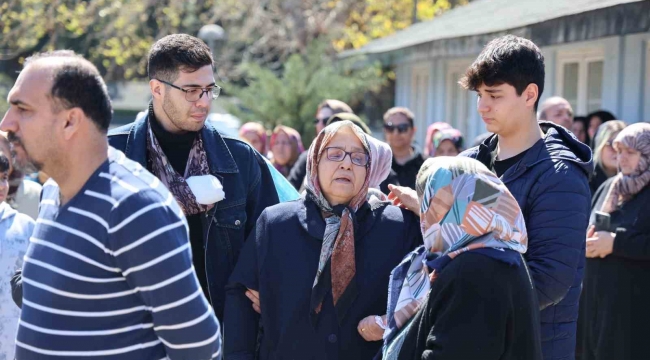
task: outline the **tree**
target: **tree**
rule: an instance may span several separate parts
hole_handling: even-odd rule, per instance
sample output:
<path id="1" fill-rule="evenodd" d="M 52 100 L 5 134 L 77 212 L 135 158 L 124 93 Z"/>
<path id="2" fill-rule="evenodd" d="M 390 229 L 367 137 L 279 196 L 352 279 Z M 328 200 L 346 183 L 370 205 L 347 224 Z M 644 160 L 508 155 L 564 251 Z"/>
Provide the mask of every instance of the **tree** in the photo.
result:
<path id="1" fill-rule="evenodd" d="M 284 66 L 284 71 L 280 74 L 253 62 L 244 63 L 240 68 L 247 82 L 247 86 L 235 86 L 229 89 L 241 102 L 241 107 L 232 106 L 229 110 L 243 121 L 261 121 L 268 129 L 280 124 L 293 127 L 303 135 L 305 144 L 310 144 L 314 131 L 313 119 L 318 105 L 323 99 L 334 98 L 350 103 L 357 101 L 368 91 L 377 91 L 386 80 L 378 65 L 355 69 L 353 65 L 361 59 L 354 59 L 343 62 L 334 62 L 325 50 L 328 45 L 321 41 L 310 45 L 304 55 L 296 54 L 290 56 Z"/>
<path id="2" fill-rule="evenodd" d="M 5 75 L 0 74 L 0 121 L 1 121 L 9 107 L 9 105 L 6 100 L 13 83 L 10 78 Z"/>
<path id="3" fill-rule="evenodd" d="M 372 40 L 387 36 L 414 24 L 414 14 L 418 21 L 430 20 L 445 11 L 457 6 L 467 4 L 470 0 L 397 0 L 393 1 L 379 0 L 365 0 L 356 3 L 352 8 L 346 20 L 340 37 L 334 43 L 335 48 L 339 51 L 354 48 L 360 48 Z"/>

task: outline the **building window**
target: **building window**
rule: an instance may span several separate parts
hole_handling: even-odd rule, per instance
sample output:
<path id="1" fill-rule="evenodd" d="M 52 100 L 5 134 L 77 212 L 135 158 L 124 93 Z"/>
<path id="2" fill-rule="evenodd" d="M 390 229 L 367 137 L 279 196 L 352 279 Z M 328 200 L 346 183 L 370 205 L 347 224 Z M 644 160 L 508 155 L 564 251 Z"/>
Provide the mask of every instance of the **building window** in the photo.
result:
<path id="1" fill-rule="evenodd" d="M 558 53 L 558 68 L 556 94 L 563 97 L 569 101 L 575 113 L 584 115 L 590 112 L 600 109 L 602 104 L 604 57 L 601 50 L 595 49 L 588 50 L 580 50 L 570 53 Z"/>

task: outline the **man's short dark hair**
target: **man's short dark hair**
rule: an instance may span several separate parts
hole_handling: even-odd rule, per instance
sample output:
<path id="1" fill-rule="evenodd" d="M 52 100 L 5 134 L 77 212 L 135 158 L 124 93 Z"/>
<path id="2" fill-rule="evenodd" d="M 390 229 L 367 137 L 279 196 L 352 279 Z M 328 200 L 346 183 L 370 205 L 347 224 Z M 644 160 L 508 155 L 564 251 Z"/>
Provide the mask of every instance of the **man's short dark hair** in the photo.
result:
<path id="1" fill-rule="evenodd" d="M 10 155 L 4 153 L 0 151 L 0 173 L 8 173 L 10 169 L 10 161 L 8 157 Z"/>
<path id="2" fill-rule="evenodd" d="M 187 72 L 193 72 L 207 65 L 214 66 L 213 58 L 210 48 L 201 40 L 195 37 L 185 34 L 172 34 L 162 38 L 155 43 L 150 50 L 148 58 L 148 71 L 149 79 L 156 79 L 171 82 L 176 80 L 180 71 Z"/>
<path id="3" fill-rule="evenodd" d="M 414 113 L 407 108 L 403 107 L 393 107 L 386 112 L 383 117 L 384 122 L 388 121 L 389 118 L 394 115 L 398 114 L 404 116 L 408 121 L 411 126 L 414 126 Z"/>
<path id="4" fill-rule="evenodd" d="M 459 82 L 462 87 L 469 90 L 476 91 L 483 83 L 487 86 L 497 86 L 505 83 L 514 87 L 519 97 L 530 83 L 536 84 L 538 88 L 538 97 L 534 107 L 536 112 L 544 87 L 545 68 L 544 58 L 539 48 L 530 40 L 512 35 L 506 35 L 489 42 L 475 61 L 468 69 Z"/>
<path id="5" fill-rule="evenodd" d="M 27 58 L 24 64 L 25 68 L 41 59 L 62 59 L 62 61 L 54 67 L 52 75 L 52 86 L 50 94 L 53 104 L 53 112 L 57 112 L 63 109 L 80 108 L 95 124 L 102 132 L 106 133 L 113 115 L 113 109 L 106 85 L 96 67 L 88 60 L 70 50 L 59 50 L 39 53 Z"/>

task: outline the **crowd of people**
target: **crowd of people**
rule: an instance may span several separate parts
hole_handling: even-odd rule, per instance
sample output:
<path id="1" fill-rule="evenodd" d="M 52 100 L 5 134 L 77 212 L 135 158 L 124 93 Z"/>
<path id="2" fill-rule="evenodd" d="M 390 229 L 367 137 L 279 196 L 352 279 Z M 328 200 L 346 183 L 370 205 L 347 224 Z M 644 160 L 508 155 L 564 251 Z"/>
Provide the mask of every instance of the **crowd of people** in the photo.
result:
<path id="1" fill-rule="evenodd" d="M 414 145 L 416 117 L 407 107 L 393 107 L 383 115 L 383 140 L 374 138 L 368 125 L 344 101 L 325 99 L 315 111 L 316 137 L 306 150 L 298 130 L 281 125 L 271 130 L 255 122 L 242 124 L 238 139 L 223 136 L 205 120 L 221 88 L 215 83 L 212 52 L 200 39 L 177 33 L 156 41 L 147 58 L 151 103 L 131 124 L 109 130 L 113 110 L 106 86 L 95 65 L 71 51 L 52 51 L 28 57 L 8 97 L 10 106 L 0 126 L 0 359 L 52 359 L 84 357 L 99 359 L 532 359 L 645 359 L 643 330 L 650 318 L 643 296 L 650 291 L 650 220 L 650 191 L 650 123 L 627 124 L 605 110 L 575 118 L 569 101 L 553 95 L 540 104 L 545 78 L 544 59 L 537 45 L 512 34 L 491 40 L 459 81 L 460 87 L 477 93 L 478 111 L 488 131 L 467 147 L 463 134 L 444 121 L 428 125 L 424 146 Z"/>

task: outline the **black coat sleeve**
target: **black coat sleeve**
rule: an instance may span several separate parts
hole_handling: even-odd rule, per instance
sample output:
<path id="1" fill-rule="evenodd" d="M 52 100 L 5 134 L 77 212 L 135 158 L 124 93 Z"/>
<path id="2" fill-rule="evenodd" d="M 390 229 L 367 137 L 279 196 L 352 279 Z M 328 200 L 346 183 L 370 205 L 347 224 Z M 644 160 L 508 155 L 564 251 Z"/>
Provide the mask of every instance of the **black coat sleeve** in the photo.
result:
<path id="1" fill-rule="evenodd" d="M 22 308 L 22 269 L 18 269 L 12 277 L 10 281 L 12 294 L 12 298 L 15 304 L 20 308 Z"/>
<path id="2" fill-rule="evenodd" d="M 635 218 L 631 226 L 624 228 L 620 227 L 616 229 L 616 234 L 613 247 L 613 255 L 630 259 L 650 261 L 650 201 L 640 201 L 640 206 L 630 210 L 637 213 L 633 215 L 629 214 Z M 646 192 L 646 199 L 650 198 Z"/>
<path id="3" fill-rule="evenodd" d="M 224 355 L 227 360 L 254 360 L 257 342 L 260 316 L 253 308 L 251 302 L 245 295 L 247 288 L 259 291 L 259 269 L 258 264 L 263 263 L 263 259 L 258 259 L 258 246 L 266 242 L 266 217 L 264 212 L 260 217 L 255 227 L 243 247 L 237 263 L 226 289 L 226 298 L 224 316 Z M 259 305 L 263 309 L 263 302 Z"/>

